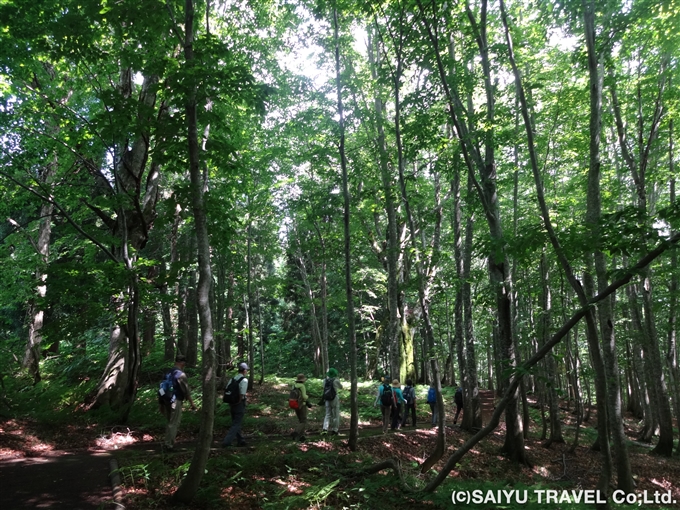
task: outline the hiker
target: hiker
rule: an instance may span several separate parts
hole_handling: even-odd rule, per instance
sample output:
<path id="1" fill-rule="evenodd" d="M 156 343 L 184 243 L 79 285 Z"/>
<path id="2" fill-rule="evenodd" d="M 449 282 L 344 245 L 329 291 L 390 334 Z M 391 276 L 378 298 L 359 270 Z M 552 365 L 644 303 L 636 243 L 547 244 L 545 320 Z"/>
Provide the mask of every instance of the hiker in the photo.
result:
<path id="1" fill-rule="evenodd" d="M 227 447 L 232 446 L 232 442 L 236 439 L 238 447 L 242 447 L 247 445 L 241 434 L 241 427 L 245 412 L 246 400 L 246 396 L 248 385 L 247 375 L 249 368 L 245 362 L 238 365 L 238 374 L 230 380 L 225 391 L 225 401 L 227 393 L 233 391 L 238 393 L 237 397 L 235 396 L 233 401 L 229 402 L 232 423 L 230 428 L 222 443 L 222 447 Z"/>
<path id="2" fill-rule="evenodd" d="M 460 413 L 463 408 L 463 392 L 461 387 L 459 386 L 456 391 L 454 395 L 454 401 L 456 405 L 456 411 L 453 423 L 456 424 Z"/>
<path id="3" fill-rule="evenodd" d="M 437 425 L 438 421 L 438 411 L 436 397 L 436 391 L 435 382 L 432 382 L 430 385 L 427 396 L 427 403 L 429 404 L 432 414 L 431 424 L 433 426 Z"/>
<path id="4" fill-rule="evenodd" d="M 397 430 L 401 428 L 401 416 L 402 404 L 405 402 L 404 399 L 399 380 L 395 378 L 392 382 L 392 392 L 394 396 L 395 404 L 392 408 L 391 413 L 391 430 Z"/>
<path id="5" fill-rule="evenodd" d="M 177 433 L 181 422 L 182 410 L 184 399 L 189 401 L 191 410 L 197 410 L 191 396 L 187 377 L 183 370 L 186 364 L 186 359 L 184 355 L 178 354 L 175 359 L 175 364 L 172 370 L 171 375 L 173 390 L 173 396 L 171 402 L 165 406 L 165 414 L 168 420 L 163 447 L 169 450 L 173 449 Z"/>
<path id="6" fill-rule="evenodd" d="M 325 403 L 325 416 L 322 429 L 321 434 L 326 434 L 330 431 L 331 435 L 338 435 L 340 419 L 340 413 L 339 409 L 340 405 L 338 391 L 342 389 L 342 385 L 338 379 L 338 371 L 334 368 L 328 368 L 327 377 L 324 382 L 324 387 L 322 399 Z"/>
<path id="7" fill-rule="evenodd" d="M 293 390 L 297 390 L 296 401 L 297 408 L 294 408 L 299 423 L 292 434 L 292 440 L 296 439 L 302 442 L 305 442 L 305 435 L 307 419 L 307 410 L 313 408 L 309 400 L 305 385 L 306 377 L 303 373 L 297 375 L 295 383 L 293 385 Z M 293 391 L 292 390 L 291 395 L 292 397 Z"/>
<path id="8" fill-rule="evenodd" d="M 405 388 L 403 390 L 403 397 L 405 402 L 403 418 L 401 423 L 402 427 L 407 426 L 409 411 L 410 411 L 412 418 L 413 426 L 416 427 L 416 396 L 414 387 L 411 379 L 407 379 Z"/>
<path id="9" fill-rule="evenodd" d="M 395 404 L 394 400 L 394 396 L 392 393 L 392 388 L 389 383 L 389 376 L 382 377 L 382 383 L 379 388 L 378 397 L 381 405 L 382 417 L 383 433 L 386 433 L 392 408 Z"/>
<path id="10" fill-rule="evenodd" d="M 375 398 L 373 406 L 376 407 L 381 404 L 380 403 L 380 397 L 381 393 L 380 388 L 381 390 L 382 385 L 386 379 L 386 376 L 381 376 L 380 379 L 378 386 L 376 390 L 376 398 Z"/>

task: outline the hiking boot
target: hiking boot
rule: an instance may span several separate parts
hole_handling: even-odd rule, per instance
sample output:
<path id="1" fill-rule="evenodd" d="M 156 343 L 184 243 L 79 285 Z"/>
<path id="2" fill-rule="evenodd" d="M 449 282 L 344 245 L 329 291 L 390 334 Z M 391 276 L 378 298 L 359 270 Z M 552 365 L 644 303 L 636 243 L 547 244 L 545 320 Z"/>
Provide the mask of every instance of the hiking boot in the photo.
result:
<path id="1" fill-rule="evenodd" d="M 299 443 L 300 442 L 305 442 L 306 440 L 305 436 L 303 435 L 298 438 Z"/>
<path id="2" fill-rule="evenodd" d="M 337 431 L 331 431 L 331 435 L 334 436 L 340 435 L 339 434 L 339 432 Z"/>
<path id="3" fill-rule="evenodd" d="M 244 447 L 248 446 L 246 442 L 244 441 L 237 443 L 237 447 Z"/>

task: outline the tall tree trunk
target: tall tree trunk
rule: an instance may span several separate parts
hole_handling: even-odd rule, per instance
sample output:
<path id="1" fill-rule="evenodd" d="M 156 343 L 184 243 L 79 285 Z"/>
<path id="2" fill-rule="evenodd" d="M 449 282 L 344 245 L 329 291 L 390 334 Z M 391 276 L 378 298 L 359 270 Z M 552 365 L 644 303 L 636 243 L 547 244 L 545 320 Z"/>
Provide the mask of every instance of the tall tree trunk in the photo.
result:
<path id="1" fill-rule="evenodd" d="M 472 181 L 468 178 L 466 201 L 468 211 L 466 220 L 465 239 L 463 251 L 463 290 L 462 294 L 465 350 L 466 359 L 465 364 L 466 376 L 468 384 L 464 392 L 464 398 L 465 412 L 463 417 L 462 428 L 469 431 L 481 429 L 483 424 L 479 392 L 479 384 L 477 370 L 476 341 L 474 331 L 471 278 L 473 241 L 474 219 L 474 212 L 472 211 L 473 189 Z M 488 367 L 489 373 L 489 389 L 493 390 L 492 377 L 492 365 L 489 359 Z"/>
<path id="2" fill-rule="evenodd" d="M 126 421 L 136 396 L 138 375 L 141 364 L 140 341 L 138 327 L 140 300 L 138 284 L 137 252 L 145 246 L 155 215 L 155 207 L 159 194 L 160 163 L 152 161 L 146 179 L 143 178 L 149 153 L 150 131 L 156 98 L 156 86 L 159 80 L 158 75 L 144 76 L 139 97 L 140 115 L 138 122 L 142 129 L 133 140 L 120 141 L 118 145 L 122 152 L 122 156 L 114 158 L 115 193 L 119 197 L 125 197 L 124 204 L 117 208 L 115 219 L 106 217 L 103 212 L 98 211 L 100 218 L 106 222 L 118 242 L 114 250 L 114 258 L 123 264 L 129 276 L 127 284 L 121 295 L 115 298 L 119 302 L 120 317 L 125 317 L 125 323 L 114 325 L 111 329 L 109 354 L 104 371 L 98 382 L 92 407 L 107 405 L 118 414 L 121 421 Z M 130 97 L 132 76 L 130 69 L 122 69 L 120 80 L 120 91 L 123 96 Z M 161 104 L 158 115 L 162 116 L 166 108 Z"/>
<path id="3" fill-rule="evenodd" d="M 556 383 L 556 365 L 553 355 L 548 355 L 545 360 L 545 368 L 546 384 L 543 385 L 543 397 L 547 400 L 550 414 L 550 435 L 548 440 L 544 446 L 548 447 L 554 442 L 564 443 L 564 439 L 562 435 L 560 414 Z M 545 251 L 541 253 L 540 267 L 542 286 L 540 298 L 541 302 L 541 316 L 539 320 L 539 330 L 540 345 L 542 346 L 549 340 L 552 321 L 551 316 L 552 310 L 551 295 L 549 283 L 549 274 L 548 263 Z"/>
<path id="4" fill-rule="evenodd" d="M 192 269 L 189 273 L 189 285 L 187 295 L 186 311 L 187 313 L 187 343 L 185 353 L 187 361 L 187 366 L 192 367 L 196 367 L 198 363 L 198 349 L 199 327 L 198 312 L 197 307 L 198 295 L 196 275 L 196 271 Z"/>
<path id="5" fill-rule="evenodd" d="M 387 344 L 390 354 L 390 372 L 396 375 L 400 368 L 400 341 L 398 302 L 398 262 L 400 247 L 397 225 L 396 207 L 393 192 L 394 183 L 390 170 L 390 162 L 387 154 L 385 136 L 383 125 L 384 107 L 379 92 L 376 92 L 374 103 L 378 136 L 379 163 L 381 172 L 382 186 L 385 202 L 385 209 L 387 216 L 387 252 L 386 256 L 387 266 L 387 281 L 389 320 L 386 334 Z M 378 79 L 379 53 L 375 55 L 374 42 L 369 32 L 368 57 L 373 81 L 377 83 Z"/>
<path id="6" fill-rule="evenodd" d="M 47 275 L 45 270 L 49 262 L 49 254 L 52 219 L 52 214 L 54 210 L 54 204 L 50 202 L 43 202 L 40 209 L 40 219 L 37 238 L 34 245 L 40 260 L 35 273 L 36 289 L 36 297 L 30 301 L 27 314 L 30 320 L 28 333 L 27 344 L 23 364 L 28 370 L 36 385 L 41 379 L 39 363 L 41 356 L 42 330 L 44 322 L 45 311 L 39 302 L 46 296 L 47 288 Z M 54 156 L 53 160 L 48 164 L 40 177 L 46 186 L 51 188 L 53 177 L 56 172 L 59 160 Z"/>
<path id="7" fill-rule="evenodd" d="M 264 330 L 262 322 L 261 299 L 258 285 L 256 292 L 257 304 L 258 316 L 258 320 L 259 346 L 260 354 L 261 372 L 260 376 L 259 385 L 263 385 L 265 374 L 265 363 L 264 340 Z"/>
<path id="8" fill-rule="evenodd" d="M 321 248 L 321 264 L 319 278 L 319 289 L 320 293 L 319 297 L 321 302 L 321 323 L 320 350 L 322 365 L 322 373 L 326 373 L 329 368 L 328 345 L 329 338 L 328 329 L 327 294 L 327 280 L 326 257 L 326 245 L 325 240 L 316 221 L 314 223 Z"/>
<path id="9" fill-rule="evenodd" d="M 334 40 L 337 102 L 340 136 L 339 153 L 342 177 L 343 199 L 344 247 L 345 271 L 345 284 L 347 307 L 348 340 L 350 351 L 351 390 L 350 395 L 350 429 L 349 446 L 351 451 L 356 451 L 358 439 L 358 396 L 357 353 L 353 293 L 352 289 L 350 219 L 350 198 L 347 165 L 345 151 L 345 125 L 343 109 L 340 56 L 339 27 L 337 5 L 333 9 Z"/>
<path id="10" fill-rule="evenodd" d="M 251 206 L 250 195 L 247 199 L 248 211 L 247 242 L 247 276 L 246 280 L 247 312 L 248 346 L 248 364 L 252 371 L 254 364 L 253 324 L 252 302 L 253 298 L 251 289 L 252 283 L 252 264 L 251 241 L 252 220 L 250 208 Z M 248 390 L 252 390 L 254 382 L 251 376 L 248 380 Z"/>
<path id="11" fill-rule="evenodd" d="M 666 360 L 668 364 L 670 377 L 670 385 L 677 423 L 680 428 L 680 375 L 679 360 L 677 342 L 677 311 L 678 277 L 677 271 L 678 265 L 678 257 L 676 251 L 672 251 L 670 255 L 670 267 L 677 270 L 672 272 L 669 287 L 668 337 L 668 347 Z M 670 204 L 675 203 L 676 199 L 674 164 L 673 127 L 673 118 L 669 123 L 669 174 L 671 175 L 670 186 Z M 680 440 L 675 453 L 680 454 Z"/>
<path id="12" fill-rule="evenodd" d="M 672 456 L 673 446 L 672 414 L 659 346 L 659 341 L 652 301 L 652 287 L 651 268 L 645 267 L 640 276 L 641 282 L 640 293 L 642 297 L 642 306 L 644 313 L 641 332 L 645 347 L 646 354 L 645 361 L 651 372 L 651 393 L 660 428 L 659 442 L 651 452 L 665 456 Z M 649 163 L 649 156 L 652 143 L 656 140 L 663 109 L 661 102 L 665 85 L 664 70 L 665 64 L 662 58 L 662 67 L 660 75 L 659 92 L 656 100 L 646 144 L 642 142 L 645 135 L 643 131 L 642 104 L 638 104 L 638 140 L 639 156 L 637 162 L 628 148 L 624 124 L 622 120 L 615 85 L 611 85 L 612 102 L 622 156 L 627 165 L 634 183 L 637 197 L 637 206 L 643 214 L 648 214 L 648 205 L 646 183 L 646 173 Z M 638 101 L 641 96 L 638 83 Z"/>
<path id="13" fill-rule="evenodd" d="M 464 110 L 457 89 L 448 87 L 447 76 L 440 52 L 437 27 L 438 17 L 436 12 L 431 21 L 428 21 L 422 2 L 418 0 L 418 5 L 434 51 L 441 83 L 447 100 L 449 113 L 459 139 L 470 178 L 474 180 L 486 217 L 493 248 L 488 257 L 488 264 L 490 283 L 495 295 L 499 339 L 502 350 L 502 358 L 508 369 L 512 370 L 517 362 L 512 332 L 511 299 L 509 264 L 506 254 L 496 184 L 496 169 L 494 151 L 494 88 L 491 82 L 491 70 L 488 54 L 489 49 L 486 38 L 487 22 L 487 0 L 483 0 L 481 6 L 481 19 L 479 26 L 468 6 L 468 17 L 479 51 L 484 79 L 486 107 L 486 129 L 482 135 L 485 152 L 483 156 L 473 140 L 478 133 L 472 133 L 462 117 Z M 505 441 L 502 450 L 513 462 L 528 463 L 524 446 L 524 436 L 522 419 L 518 411 L 518 401 L 519 393 L 516 388 L 506 409 L 506 430 Z M 475 171 L 479 174 L 480 182 L 475 179 Z M 508 380 L 504 379 L 504 386 L 508 385 Z"/>
<path id="14" fill-rule="evenodd" d="M 584 26 L 588 59 L 590 102 L 590 127 L 589 170 L 588 174 L 586 224 L 592 229 L 596 240 L 599 233 L 597 229 L 601 216 L 600 183 L 601 169 L 600 152 L 602 102 L 602 78 L 599 61 L 600 56 L 596 48 L 595 7 L 593 0 L 584 0 Z M 604 486 L 604 479 L 607 474 L 611 477 L 608 459 L 609 435 L 605 431 L 611 432 L 614 437 L 615 452 L 617 457 L 618 487 L 628 493 L 633 491 L 634 487 L 625 441 L 621 442 L 621 437 L 617 430 L 609 430 L 614 424 L 612 413 L 620 413 L 620 393 L 614 379 L 617 375 L 613 373 L 615 350 L 610 308 L 610 299 L 606 298 L 600 304 L 599 311 L 601 323 L 608 327 L 601 330 L 602 338 L 606 398 L 603 406 L 598 406 L 599 445 L 605 456 L 605 466 L 599 487 L 607 497 L 610 489 Z M 586 256 L 586 272 L 584 276 L 585 290 L 591 296 L 595 294 L 595 287 L 591 274 L 593 262 L 599 277 L 603 275 L 604 255 L 599 249 L 592 254 Z M 590 331 L 591 344 L 593 349 L 597 332 L 591 324 Z M 598 278 L 598 286 L 600 290 L 607 284 L 602 278 Z"/>
<path id="15" fill-rule="evenodd" d="M 195 222 L 198 253 L 198 263 L 199 277 L 197 289 L 199 319 L 201 328 L 202 358 L 202 381 L 203 399 L 201 413 L 201 421 L 196 448 L 187 474 L 174 495 L 175 500 L 186 504 L 192 500 L 198 489 L 206 467 L 212 441 L 216 398 L 216 363 L 211 312 L 209 299 L 212 280 L 210 257 L 210 247 L 203 193 L 204 185 L 199 166 L 199 152 L 197 118 L 197 77 L 193 73 L 186 101 L 185 113 L 187 120 L 187 134 L 189 150 L 189 166 L 191 181 L 192 210 Z M 185 42 L 184 47 L 185 65 L 190 72 L 194 72 L 195 63 L 193 50 L 194 34 L 194 11 L 193 0 L 185 0 Z"/>
<path id="16" fill-rule="evenodd" d="M 585 306 L 588 300 L 586 292 L 576 278 L 555 233 L 550 220 L 550 214 L 545 202 L 542 180 L 540 175 L 534 141 L 533 125 L 529 116 L 529 110 L 520 75 L 515 59 L 504 2 L 501 0 L 500 5 L 505 34 L 524 121 L 529 149 L 530 162 L 536 185 L 537 194 L 545 228 L 567 278 L 578 297 L 581 307 Z M 589 70 L 590 88 L 590 152 L 589 211 L 594 210 L 590 192 L 596 192 L 599 198 L 599 145 L 601 110 L 601 83 L 598 70 L 597 56 L 594 43 L 594 8 L 591 2 L 585 6 L 584 13 Z M 611 471 L 611 460 L 608 437 L 605 370 L 601 356 L 595 320 L 592 312 L 586 314 L 587 336 L 595 369 L 598 406 L 598 424 L 604 461 L 604 465 L 598 486 L 603 493 L 608 494 Z M 587 291 L 591 280 L 587 272 L 584 278 Z"/>

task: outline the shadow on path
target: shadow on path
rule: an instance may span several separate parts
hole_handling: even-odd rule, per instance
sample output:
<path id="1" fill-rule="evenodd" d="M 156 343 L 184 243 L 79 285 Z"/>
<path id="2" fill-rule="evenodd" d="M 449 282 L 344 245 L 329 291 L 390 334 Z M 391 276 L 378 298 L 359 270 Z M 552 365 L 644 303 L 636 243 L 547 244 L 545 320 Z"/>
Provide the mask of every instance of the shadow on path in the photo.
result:
<path id="1" fill-rule="evenodd" d="M 0 460 L 0 477 L 2 488 L 0 492 L 0 509 L 5 510 L 25 509 L 30 508 L 35 509 L 70 510 L 111 509 L 120 508 L 113 501 L 113 492 L 109 475 L 113 458 L 112 452 L 103 451 L 83 452 L 52 451 L 37 457 L 27 457 L 4 460 Z"/>

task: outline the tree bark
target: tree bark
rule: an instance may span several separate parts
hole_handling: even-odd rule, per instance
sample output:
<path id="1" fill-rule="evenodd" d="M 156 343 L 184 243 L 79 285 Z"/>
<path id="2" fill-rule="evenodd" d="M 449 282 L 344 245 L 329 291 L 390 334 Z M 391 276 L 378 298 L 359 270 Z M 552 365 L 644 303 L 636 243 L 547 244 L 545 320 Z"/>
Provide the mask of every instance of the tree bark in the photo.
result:
<path id="1" fill-rule="evenodd" d="M 199 151 L 197 121 L 197 77 L 192 77 L 185 107 L 187 130 L 192 207 L 196 228 L 199 278 L 197 289 L 199 318 L 201 329 L 202 357 L 202 380 L 203 400 L 201 412 L 201 421 L 196 448 L 187 474 L 172 498 L 185 504 L 190 502 L 196 493 L 205 471 L 212 441 L 216 399 L 216 363 L 210 302 L 210 288 L 212 281 L 212 273 L 210 261 L 210 246 L 203 193 L 204 185 L 199 166 Z M 184 51 L 186 70 L 194 71 L 195 62 L 193 49 L 194 35 L 194 9 L 193 0 L 185 0 L 185 40 Z"/>
<path id="2" fill-rule="evenodd" d="M 379 92 L 376 92 L 374 103 L 378 136 L 377 142 L 379 154 L 379 161 L 387 222 L 386 234 L 387 238 L 386 256 L 387 266 L 387 276 L 389 321 L 386 333 L 387 343 L 390 354 L 390 370 L 392 374 L 398 374 L 400 368 L 399 349 L 400 341 L 398 302 L 398 262 L 400 247 L 397 225 L 396 207 L 393 192 L 393 180 L 390 170 L 390 162 L 387 154 L 385 136 L 383 125 L 384 107 Z M 369 32 L 368 56 L 373 81 L 378 82 L 378 75 L 379 55 L 374 55 L 374 42 Z"/>
<path id="3" fill-rule="evenodd" d="M 358 439 L 358 396 L 357 353 L 353 293 L 352 288 L 350 219 L 350 197 L 347 165 L 345 151 L 345 125 L 343 109 L 339 33 L 339 26 L 337 5 L 333 6 L 333 16 L 335 60 L 337 102 L 340 135 L 339 154 L 342 176 L 343 202 L 344 245 L 345 277 L 345 284 L 347 307 L 348 340 L 350 351 L 351 390 L 350 395 L 350 428 L 349 447 L 351 451 L 356 451 Z"/>

